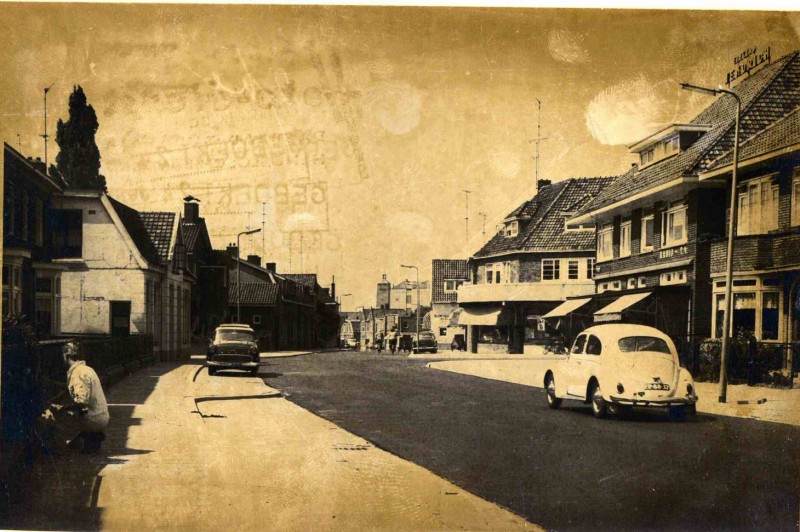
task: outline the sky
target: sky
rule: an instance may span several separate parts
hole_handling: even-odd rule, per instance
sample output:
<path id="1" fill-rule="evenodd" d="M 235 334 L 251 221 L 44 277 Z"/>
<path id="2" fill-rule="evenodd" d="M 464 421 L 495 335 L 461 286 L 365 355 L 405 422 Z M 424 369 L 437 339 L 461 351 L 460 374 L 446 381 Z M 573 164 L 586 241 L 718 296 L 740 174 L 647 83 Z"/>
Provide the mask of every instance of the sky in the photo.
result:
<path id="1" fill-rule="evenodd" d="M 215 248 L 222 249 L 247 228 L 265 228 L 261 234 L 242 238 L 242 254 L 256 253 L 285 273 L 316 272 L 324 286 L 334 277 L 345 310 L 375 304 L 376 284 L 384 272 L 393 283 L 416 277 L 400 264 L 418 265 L 421 279 L 429 279 L 432 258 L 466 258 L 479 249 L 506 214 L 535 193 L 537 125 L 541 125 L 539 178 L 552 180 L 622 174 L 635 159 L 625 146 L 672 122 L 688 121 L 710 102 L 708 96 L 679 90 L 682 81 L 715 87 L 723 83 L 736 55 L 749 47 L 770 48 L 773 59 L 799 48 L 800 14 L 783 12 L 367 7 L 235 5 L 0 4 L 0 138 L 30 156 L 43 157 L 43 88 L 53 84 L 48 96 L 49 161 L 56 159 L 55 121 L 68 118 L 67 101 L 74 85 L 81 85 L 98 115 L 97 141 L 110 195 L 136 209 L 181 211 L 184 195 L 199 197 Z"/>

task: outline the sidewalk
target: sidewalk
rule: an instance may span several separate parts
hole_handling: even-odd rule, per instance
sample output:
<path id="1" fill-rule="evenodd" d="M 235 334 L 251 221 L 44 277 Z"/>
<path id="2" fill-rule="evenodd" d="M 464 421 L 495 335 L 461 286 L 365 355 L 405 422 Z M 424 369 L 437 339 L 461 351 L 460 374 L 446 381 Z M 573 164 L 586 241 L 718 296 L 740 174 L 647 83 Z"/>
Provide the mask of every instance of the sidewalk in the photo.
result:
<path id="1" fill-rule="evenodd" d="M 728 385 L 727 403 L 718 403 L 719 392 L 717 383 L 695 383 L 699 399 L 697 405 L 698 412 L 717 415 L 754 419 L 800 426 L 800 389 L 782 389 L 741 385 Z M 542 388 L 546 370 L 562 358 L 554 355 L 548 356 L 543 355 L 512 360 L 458 360 L 428 363 L 427 366 L 436 369 Z"/>
<path id="2" fill-rule="evenodd" d="M 368 442 L 287 401 L 260 379 L 233 372 L 209 376 L 202 366 L 161 364 L 146 368 L 118 383 L 108 394 L 111 419 L 104 448 L 94 456 L 72 454 L 38 462 L 24 507 L 14 509 L 5 527 L 43 529 L 106 529 L 147 530 L 151 529 L 334 530 L 529 530 L 538 528 L 510 512 L 474 496 L 422 468 L 372 446 Z"/>

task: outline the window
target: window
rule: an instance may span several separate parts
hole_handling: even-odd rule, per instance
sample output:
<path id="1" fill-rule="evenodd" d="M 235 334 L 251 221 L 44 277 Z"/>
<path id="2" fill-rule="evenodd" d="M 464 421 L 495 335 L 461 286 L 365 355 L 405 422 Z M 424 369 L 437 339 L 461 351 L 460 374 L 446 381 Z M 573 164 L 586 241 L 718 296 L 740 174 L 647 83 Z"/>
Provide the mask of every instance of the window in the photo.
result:
<path id="1" fill-rule="evenodd" d="M 579 277 L 579 260 L 568 260 L 568 279 L 573 280 L 577 280 Z"/>
<path id="2" fill-rule="evenodd" d="M 82 210 L 51 210 L 52 225 L 53 252 L 55 258 L 80 258 L 82 255 Z"/>
<path id="3" fill-rule="evenodd" d="M 560 259 L 542 259 L 542 280 L 556 280 L 560 279 Z"/>
<path id="4" fill-rule="evenodd" d="M 6 184 L 4 203 L 4 229 L 9 235 L 13 235 L 15 232 L 15 219 L 14 188 L 13 183 L 9 182 Z"/>
<path id="5" fill-rule="evenodd" d="M 445 327 L 440 327 L 439 330 L 439 335 L 442 336 L 446 336 L 447 334 L 447 328 Z"/>
<path id="6" fill-rule="evenodd" d="M 252 321 L 254 325 L 258 325 L 261 324 L 261 315 L 254 314 L 252 317 Z"/>
<path id="7" fill-rule="evenodd" d="M 494 273 L 493 268 L 493 264 L 490 263 L 485 265 L 486 273 L 486 282 L 489 284 L 493 283 L 493 279 Z"/>
<path id="8" fill-rule="evenodd" d="M 647 287 L 646 286 L 647 284 L 645 276 L 639 276 L 637 282 L 638 289 L 639 288 Z"/>
<path id="9" fill-rule="evenodd" d="M 45 334 L 51 334 L 58 332 L 56 327 L 55 318 L 55 308 L 56 304 L 55 300 L 54 281 L 53 277 L 41 277 L 37 276 L 35 282 L 35 324 L 37 332 Z"/>
<path id="10" fill-rule="evenodd" d="M 518 235 L 519 231 L 519 221 L 514 221 L 507 224 L 505 234 L 508 237 L 514 237 Z"/>
<path id="11" fill-rule="evenodd" d="M 685 269 L 680 271 L 668 272 L 660 274 L 659 283 L 661 285 L 671 285 L 680 284 L 686 282 L 686 273 Z"/>
<path id="12" fill-rule="evenodd" d="M 633 336 L 622 338 L 618 341 L 618 345 L 620 352 L 631 353 L 646 352 L 671 354 L 671 351 L 666 341 L 660 338 L 647 336 Z"/>
<path id="13" fill-rule="evenodd" d="M 631 223 L 632 222 L 628 221 L 621 224 L 620 229 L 620 251 L 619 253 L 620 257 L 627 257 L 631 255 Z"/>
<path id="14" fill-rule="evenodd" d="M 680 205 L 670 209 L 663 213 L 662 234 L 662 247 L 675 246 L 687 243 L 686 224 L 686 215 L 687 209 L 686 205 Z"/>
<path id="15" fill-rule="evenodd" d="M 603 261 L 613 259 L 613 243 L 612 239 L 613 233 L 613 226 L 603 227 L 598 233 L 597 242 L 597 261 Z"/>
<path id="16" fill-rule="evenodd" d="M 750 331 L 760 340 L 778 340 L 780 332 L 780 293 L 773 290 L 763 290 L 765 291 L 739 292 L 734 292 L 730 334 L 735 334 L 742 329 Z M 715 294 L 715 334 L 718 339 L 721 335 L 724 316 L 724 294 Z"/>
<path id="17" fill-rule="evenodd" d="M 629 278 L 627 281 L 627 288 L 630 289 L 635 289 L 637 286 L 637 279 L 635 278 Z"/>
<path id="18" fill-rule="evenodd" d="M 409 292 L 407 292 L 406 297 L 406 304 L 411 304 L 412 302 L 412 294 Z"/>
<path id="19" fill-rule="evenodd" d="M 21 273 L 20 266 L 13 264 L 3 265 L 3 312 L 5 316 L 21 314 L 22 308 L 22 300 Z"/>
<path id="20" fill-rule="evenodd" d="M 40 199 L 36 199 L 35 208 L 35 244 L 38 246 L 42 246 L 44 241 L 44 202 Z"/>
<path id="21" fill-rule="evenodd" d="M 585 354 L 592 355 L 601 355 L 602 345 L 599 339 L 593 335 L 589 335 L 586 345 Z"/>
<path id="22" fill-rule="evenodd" d="M 800 167 L 794 169 L 792 184 L 791 209 L 791 225 L 796 226 L 800 225 Z"/>
<path id="23" fill-rule="evenodd" d="M 444 280 L 444 291 L 449 293 L 453 293 L 457 291 L 458 287 L 462 285 L 464 281 L 462 280 Z"/>
<path id="24" fill-rule="evenodd" d="M 589 279 L 593 279 L 594 277 L 595 263 L 595 259 L 593 258 L 588 258 L 586 262 L 586 278 Z"/>
<path id="25" fill-rule="evenodd" d="M 516 281 L 515 269 L 512 262 L 509 261 L 504 263 L 504 283 L 511 283 Z"/>
<path id="26" fill-rule="evenodd" d="M 582 354 L 584 345 L 586 341 L 586 335 L 582 334 L 577 337 L 571 351 L 572 354 Z"/>
<path id="27" fill-rule="evenodd" d="M 641 153 L 640 156 L 641 165 L 643 166 L 653 161 L 654 157 L 654 152 L 655 150 L 656 149 L 652 148 L 648 150 Z"/>
<path id="28" fill-rule="evenodd" d="M 654 217 L 652 214 L 650 214 L 642 217 L 641 229 L 640 252 L 641 253 L 649 252 L 653 250 Z"/>
<path id="29" fill-rule="evenodd" d="M 779 194 L 778 184 L 773 184 L 773 175 L 760 178 L 747 181 L 740 187 L 739 200 L 739 214 L 737 222 L 737 235 L 743 235 L 761 234 L 778 228 Z"/>

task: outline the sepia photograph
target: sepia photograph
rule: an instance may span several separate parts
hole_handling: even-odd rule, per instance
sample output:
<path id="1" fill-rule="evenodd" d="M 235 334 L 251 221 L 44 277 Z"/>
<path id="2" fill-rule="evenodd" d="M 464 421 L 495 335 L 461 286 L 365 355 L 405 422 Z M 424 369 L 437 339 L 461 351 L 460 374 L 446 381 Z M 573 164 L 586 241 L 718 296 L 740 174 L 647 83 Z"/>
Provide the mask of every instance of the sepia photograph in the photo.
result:
<path id="1" fill-rule="evenodd" d="M 3 148 L 0 530 L 514 531 L 519 530 L 800 530 L 800 10 L 773 2 L 738 8 L 689 2 L 555 6 L 321 4 L 0 2 L 0 138 Z"/>

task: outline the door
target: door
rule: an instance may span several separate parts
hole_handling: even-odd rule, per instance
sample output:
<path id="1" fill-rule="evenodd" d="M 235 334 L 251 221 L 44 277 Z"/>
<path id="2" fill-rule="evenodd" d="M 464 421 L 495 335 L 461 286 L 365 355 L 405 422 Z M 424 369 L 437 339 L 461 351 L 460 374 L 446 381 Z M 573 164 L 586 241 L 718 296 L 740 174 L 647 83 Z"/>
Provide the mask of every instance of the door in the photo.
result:
<path id="1" fill-rule="evenodd" d="M 131 303 L 130 301 L 110 301 L 110 308 L 111 324 L 110 328 L 112 336 L 126 336 L 130 334 L 130 325 Z"/>
<path id="2" fill-rule="evenodd" d="M 561 384 L 557 375 L 556 380 L 556 389 L 566 390 L 566 393 L 571 396 L 583 397 L 585 393 L 584 387 L 581 383 L 580 376 L 583 362 L 584 350 L 587 338 L 587 334 L 580 334 L 576 339 L 563 365 L 564 369 L 560 378 Z M 562 391 L 559 395 L 563 395 Z"/>

